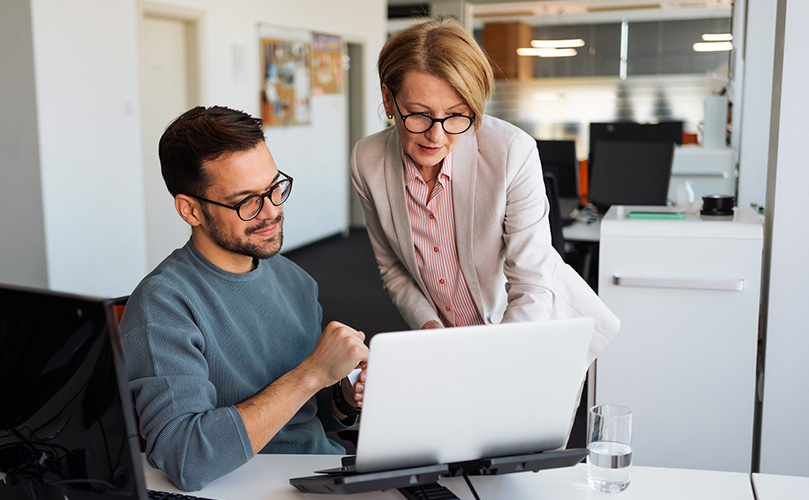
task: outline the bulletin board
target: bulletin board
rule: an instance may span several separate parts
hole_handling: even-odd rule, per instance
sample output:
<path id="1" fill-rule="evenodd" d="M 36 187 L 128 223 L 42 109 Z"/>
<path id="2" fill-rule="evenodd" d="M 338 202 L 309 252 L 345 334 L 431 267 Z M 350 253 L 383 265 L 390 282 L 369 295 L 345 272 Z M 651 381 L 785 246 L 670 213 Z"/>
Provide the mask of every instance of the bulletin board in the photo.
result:
<path id="1" fill-rule="evenodd" d="M 312 62 L 313 95 L 338 94 L 343 93 L 344 83 L 344 61 L 345 49 L 343 40 L 339 36 L 317 33 L 313 33 L 312 38 L 313 49 Z"/>
<path id="2" fill-rule="evenodd" d="M 312 74 L 312 35 L 309 31 L 288 30 L 260 25 L 261 85 L 261 102 L 262 116 L 265 126 L 308 124 L 311 120 Z"/>

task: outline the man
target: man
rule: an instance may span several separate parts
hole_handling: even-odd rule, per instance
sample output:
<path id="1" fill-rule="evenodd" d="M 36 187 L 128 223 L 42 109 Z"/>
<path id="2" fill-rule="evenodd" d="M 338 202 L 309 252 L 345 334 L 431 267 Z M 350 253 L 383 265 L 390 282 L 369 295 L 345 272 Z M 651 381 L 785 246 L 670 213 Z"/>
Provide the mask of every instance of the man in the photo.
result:
<path id="1" fill-rule="evenodd" d="M 175 201 L 176 212 L 192 227 L 190 242 L 170 255 L 140 283 L 129 299 L 121 324 L 122 345 L 150 465 L 164 471 L 179 488 L 193 491 L 246 463 L 256 453 L 345 453 L 344 449 L 326 437 L 326 430 L 336 430 L 354 422 L 362 396 L 362 382 L 353 387 L 345 378 L 354 368 L 364 366 L 368 353 L 363 333 L 333 321 L 320 333 L 321 312 L 315 280 L 280 254 L 282 243 L 283 204 L 291 192 L 292 178 L 278 170 L 265 142 L 261 121 L 244 113 L 221 107 L 195 108 L 175 119 L 160 138 L 159 153 L 164 180 Z"/>

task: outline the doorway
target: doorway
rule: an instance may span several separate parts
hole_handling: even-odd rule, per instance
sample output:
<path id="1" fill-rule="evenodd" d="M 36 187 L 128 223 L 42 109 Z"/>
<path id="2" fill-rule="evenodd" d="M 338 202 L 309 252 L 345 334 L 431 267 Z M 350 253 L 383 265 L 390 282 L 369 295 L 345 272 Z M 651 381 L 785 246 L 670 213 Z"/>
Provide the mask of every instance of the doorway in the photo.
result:
<path id="1" fill-rule="evenodd" d="M 161 174 L 158 156 L 158 141 L 170 121 L 200 101 L 199 25 L 203 15 L 198 11 L 151 6 L 144 4 L 140 15 L 140 41 L 142 97 L 141 101 L 144 174 L 144 189 L 146 212 L 147 266 L 151 270 L 175 249 L 184 245 L 190 236 L 190 228 L 176 213 L 172 197 L 167 190 Z"/>
<path id="2" fill-rule="evenodd" d="M 349 142 L 348 149 L 350 154 L 353 150 L 353 145 L 365 135 L 364 111 L 364 99 L 365 95 L 363 75 L 364 61 L 364 48 L 362 44 L 347 42 L 348 61 L 347 82 L 348 108 L 348 138 Z M 349 180 L 349 228 L 365 228 L 364 214 L 360 198 Z M 350 178 L 350 164 L 348 174 Z"/>

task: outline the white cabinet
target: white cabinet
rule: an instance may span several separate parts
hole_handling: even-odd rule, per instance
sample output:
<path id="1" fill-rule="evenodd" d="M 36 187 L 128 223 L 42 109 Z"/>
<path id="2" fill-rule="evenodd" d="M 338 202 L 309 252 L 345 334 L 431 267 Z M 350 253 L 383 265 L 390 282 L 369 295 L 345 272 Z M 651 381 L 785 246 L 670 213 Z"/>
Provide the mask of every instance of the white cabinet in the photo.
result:
<path id="1" fill-rule="evenodd" d="M 612 207 L 601 222 L 599 295 L 622 321 L 622 329 L 596 362 L 595 402 L 625 405 L 633 410 L 633 460 L 637 465 L 750 472 L 752 450 L 763 223 L 751 208 L 736 208 L 734 216 L 707 218 L 691 212 L 682 220 L 628 219 L 624 214 L 630 210 L 659 210 L 663 207 Z"/>

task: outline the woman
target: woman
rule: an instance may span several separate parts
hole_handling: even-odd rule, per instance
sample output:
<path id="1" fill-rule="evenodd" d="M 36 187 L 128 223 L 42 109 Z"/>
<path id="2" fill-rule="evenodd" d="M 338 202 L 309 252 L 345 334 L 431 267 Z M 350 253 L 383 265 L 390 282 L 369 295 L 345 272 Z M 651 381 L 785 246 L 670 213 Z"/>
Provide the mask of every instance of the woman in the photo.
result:
<path id="1" fill-rule="evenodd" d="M 588 363 L 603 349 L 619 328 L 619 321 L 552 248 L 548 219 L 548 204 L 535 140 L 511 124 L 484 114 L 485 101 L 490 97 L 494 82 L 491 66 L 477 43 L 455 20 L 419 23 L 394 34 L 380 52 L 378 67 L 385 111 L 396 124 L 357 143 L 352 154 L 352 180 L 363 202 L 368 230 L 383 283 L 404 318 L 412 328 L 433 328 L 587 316 L 595 318 L 596 328 Z"/>

